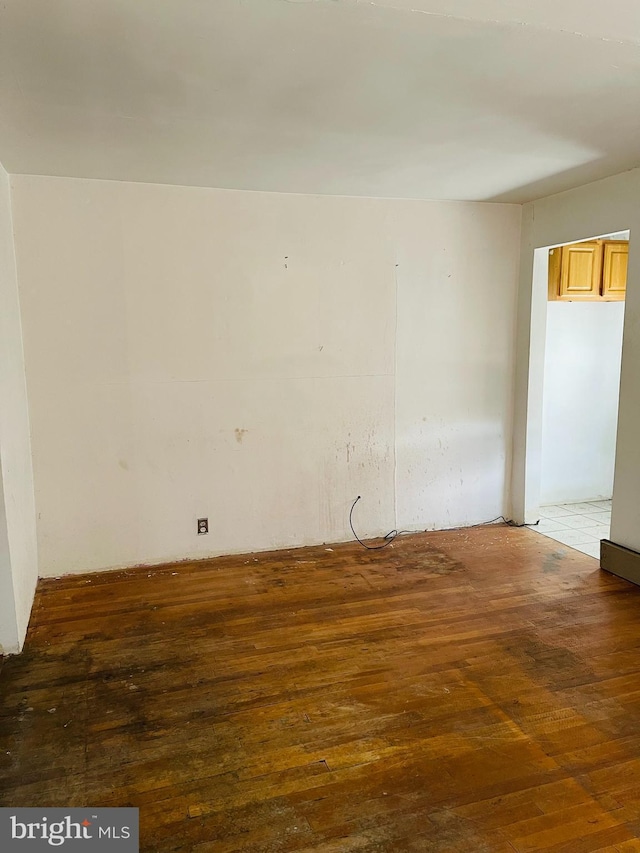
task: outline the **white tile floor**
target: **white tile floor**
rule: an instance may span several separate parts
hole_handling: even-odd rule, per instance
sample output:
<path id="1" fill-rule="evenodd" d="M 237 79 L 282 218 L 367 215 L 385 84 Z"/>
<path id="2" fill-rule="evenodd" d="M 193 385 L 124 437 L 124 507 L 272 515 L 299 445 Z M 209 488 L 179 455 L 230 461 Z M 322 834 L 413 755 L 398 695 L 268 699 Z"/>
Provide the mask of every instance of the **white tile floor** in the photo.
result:
<path id="1" fill-rule="evenodd" d="M 611 500 L 544 506 L 540 510 L 540 522 L 536 525 L 529 525 L 530 529 L 582 552 L 596 558 L 600 558 L 600 539 L 609 539 L 611 511 Z"/>

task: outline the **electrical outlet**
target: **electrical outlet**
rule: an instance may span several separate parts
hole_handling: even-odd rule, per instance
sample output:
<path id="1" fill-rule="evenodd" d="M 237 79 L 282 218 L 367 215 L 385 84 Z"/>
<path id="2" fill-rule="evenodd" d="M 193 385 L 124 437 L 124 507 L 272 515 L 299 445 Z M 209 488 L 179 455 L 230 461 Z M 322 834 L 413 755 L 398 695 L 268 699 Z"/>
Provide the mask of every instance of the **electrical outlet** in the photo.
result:
<path id="1" fill-rule="evenodd" d="M 197 531 L 198 535 L 208 534 L 208 518 L 201 518 L 197 520 Z"/>

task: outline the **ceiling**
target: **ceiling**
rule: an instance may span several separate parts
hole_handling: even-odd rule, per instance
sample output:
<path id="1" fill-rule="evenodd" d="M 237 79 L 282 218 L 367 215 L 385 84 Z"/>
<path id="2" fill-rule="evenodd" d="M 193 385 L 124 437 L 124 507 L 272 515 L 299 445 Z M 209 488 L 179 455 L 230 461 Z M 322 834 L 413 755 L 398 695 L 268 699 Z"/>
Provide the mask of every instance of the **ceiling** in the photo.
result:
<path id="1" fill-rule="evenodd" d="M 0 160 L 9 172 L 288 192 L 442 199 L 527 201 L 640 165 L 640 4 L 622 0 L 377 0 L 31 0 L 2 0 L 0 7 Z"/>

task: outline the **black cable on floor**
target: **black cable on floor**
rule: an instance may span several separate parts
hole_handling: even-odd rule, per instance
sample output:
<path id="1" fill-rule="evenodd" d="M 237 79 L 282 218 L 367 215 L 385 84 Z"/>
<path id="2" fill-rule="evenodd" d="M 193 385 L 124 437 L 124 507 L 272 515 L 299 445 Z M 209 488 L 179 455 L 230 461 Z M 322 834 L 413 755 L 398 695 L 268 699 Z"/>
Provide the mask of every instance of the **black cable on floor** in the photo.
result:
<path id="1" fill-rule="evenodd" d="M 359 537 L 354 528 L 352 519 L 354 509 L 358 501 L 362 499 L 359 494 L 352 504 L 349 515 L 349 521 L 351 529 L 356 540 L 367 550 L 380 550 L 391 544 L 399 535 L 405 534 L 415 533 L 419 531 L 406 531 L 408 530 L 399 531 L 395 529 L 385 535 L 383 544 L 374 546 L 368 545 Z M 501 515 L 489 521 L 467 526 L 472 528 L 489 525 L 498 521 L 502 521 L 509 526 L 518 528 L 526 526 L 532 527 L 538 524 L 538 522 L 533 525 L 517 524 L 512 520 Z M 462 530 L 468 528 L 458 528 Z"/>

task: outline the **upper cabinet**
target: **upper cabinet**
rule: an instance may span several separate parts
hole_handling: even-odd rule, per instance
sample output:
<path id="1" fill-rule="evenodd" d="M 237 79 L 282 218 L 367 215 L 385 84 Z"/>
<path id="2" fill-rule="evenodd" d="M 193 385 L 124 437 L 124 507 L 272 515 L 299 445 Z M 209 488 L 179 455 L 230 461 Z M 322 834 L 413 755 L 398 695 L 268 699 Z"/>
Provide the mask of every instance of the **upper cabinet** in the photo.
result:
<path id="1" fill-rule="evenodd" d="M 595 240 L 567 245 L 549 251 L 549 299 L 568 301 L 605 301 L 624 300 L 626 288 L 628 249 L 628 241 L 606 240 Z"/>
<path id="2" fill-rule="evenodd" d="M 602 297 L 606 299 L 621 300 L 625 298 L 628 260 L 628 241 L 606 241 L 604 244 L 603 261 Z"/>
<path id="3" fill-rule="evenodd" d="M 559 297 L 567 299 L 587 299 L 591 300 L 600 298 L 603 252 L 601 244 L 598 240 L 561 247 L 561 263 Z"/>

